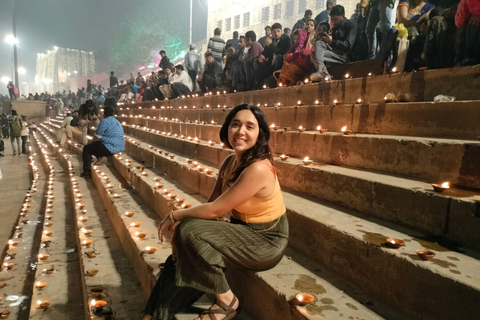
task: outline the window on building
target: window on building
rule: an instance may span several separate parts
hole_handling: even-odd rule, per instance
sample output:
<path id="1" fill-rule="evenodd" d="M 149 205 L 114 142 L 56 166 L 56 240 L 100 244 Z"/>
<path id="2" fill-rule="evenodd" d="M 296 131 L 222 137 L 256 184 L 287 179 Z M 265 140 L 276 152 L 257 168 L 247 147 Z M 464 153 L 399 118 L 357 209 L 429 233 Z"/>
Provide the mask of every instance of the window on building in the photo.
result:
<path id="1" fill-rule="evenodd" d="M 231 20 L 231 18 L 227 18 L 225 21 L 225 31 L 231 31 L 232 18 Z"/>
<path id="2" fill-rule="evenodd" d="M 217 27 L 223 31 L 223 20 L 219 20 L 221 21 L 217 21 Z"/>
<path id="3" fill-rule="evenodd" d="M 280 2 L 279 4 L 275 4 L 274 7 L 273 20 L 277 20 L 281 19 L 282 15 L 281 16 L 282 5 Z"/>
<path id="4" fill-rule="evenodd" d="M 250 12 L 246 13 L 244 13 L 243 16 L 243 27 L 246 27 L 250 25 Z"/>
<path id="5" fill-rule="evenodd" d="M 270 7 L 263 7 L 262 10 L 262 15 L 261 19 L 262 23 L 268 23 L 270 19 Z"/>
<path id="6" fill-rule="evenodd" d="M 298 9 L 297 13 L 300 14 L 304 14 L 304 13 L 307 9 L 307 0 L 299 0 L 298 3 Z"/>
<path id="7" fill-rule="evenodd" d="M 286 17 L 288 17 L 293 16 L 294 12 L 294 1 L 292 0 L 286 2 Z"/>
<path id="8" fill-rule="evenodd" d="M 240 28 L 240 15 L 236 15 L 235 17 L 234 15 L 234 29 L 236 29 Z"/>
<path id="9" fill-rule="evenodd" d="M 318 10 L 323 10 L 324 8 L 325 0 L 315 0 L 315 9 Z"/>

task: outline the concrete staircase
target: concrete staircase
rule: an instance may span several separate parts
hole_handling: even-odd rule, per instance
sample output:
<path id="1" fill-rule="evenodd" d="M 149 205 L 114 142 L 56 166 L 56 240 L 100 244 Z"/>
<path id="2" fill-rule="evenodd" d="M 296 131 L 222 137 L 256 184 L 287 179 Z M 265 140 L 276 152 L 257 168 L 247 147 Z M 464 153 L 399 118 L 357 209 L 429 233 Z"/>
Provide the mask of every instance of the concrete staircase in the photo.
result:
<path id="1" fill-rule="evenodd" d="M 69 234 L 77 243 L 84 317 L 107 319 L 140 319 L 144 305 L 164 261 L 171 251 L 169 244 L 159 242 L 154 223 L 174 208 L 203 203 L 213 187 L 220 163 L 232 152 L 220 146 L 218 134 L 223 120 L 232 107 L 242 103 L 252 103 L 260 106 L 273 125 L 271 144 L 283 191 L 290 227 L 290 244 L 284 259 L 274 269 L 256 274 L 242 270 L 228 270 L 228 278 L 244 309 L 237 319 L 436 319 L 477 319 L 480 312 L 480 171 L 479 166 L 480 68 L 471 67 L 351 79 L 326 83 L 232 94 L 214 93 L 206 96 L 119 106 L 118 120 L 123 123 L 126 137 L 126 152 L 113 157 L 107 166 L 96 167 L 91 181 L 77 177 L 81 169 L 81 146 L 75 141 L 68 141 L 68 150 L 61 149 L 54 141 L 60 118 L 44 124 L 38 135 L 39 143 L 49 151 L 57 177 L 63 168 L 66 178 L 55 190 L 65 188 L 54 198 L 65 197 L 66 218 L 75 221 L 75 231 Z M 179 320 L 193 319 L 200 308 L 208 307 L 213 297 L 205 297 L 191 309 L 178 316 Z M 299 292 L 314 294 L 315 300 L 305 307 L 294 306 L 290 301 Z M 410 103 L 386 103 L 383 97 L 388 93 L 410 96 Z M 41 313 L 44 319 L 59 319 L 54 305 L 42 313 L 32 311 L 31 318 Z M 418 249 L 429 249 L 437 255 L 425 262 L 414 252 Z M 437 94 L 454 95 L 458 101 L 439 103 L 431 102 Z M 431 184 L 449 181 L 453 187 L 441 193 L 434 192 Z M 387 237 L 404 240 L 406 245 L 397 249 L 386 246 Z M 90 307 L 92 298 L 100 298 L 108 303 L 102 310 Z M 345 136 L 340 130 L 344 125 L 353 132 Z M 314 161 L 307 166 L 301 161 L 307 156 Z M 82 246 L 83 240 L 93 240 L 91 247 Z M 87 270 L 98 269 L 98 274 L 92 278 Z M 319 133 L 317 126 L 328 129 L 327 133 Z M 83 228 L 93 232 L 88 236 L 82 232 Z M 146 247 L 157 247 L 151 254 Z M 280 159 L 281 154 L 289 156 L 287 160 Z"/>

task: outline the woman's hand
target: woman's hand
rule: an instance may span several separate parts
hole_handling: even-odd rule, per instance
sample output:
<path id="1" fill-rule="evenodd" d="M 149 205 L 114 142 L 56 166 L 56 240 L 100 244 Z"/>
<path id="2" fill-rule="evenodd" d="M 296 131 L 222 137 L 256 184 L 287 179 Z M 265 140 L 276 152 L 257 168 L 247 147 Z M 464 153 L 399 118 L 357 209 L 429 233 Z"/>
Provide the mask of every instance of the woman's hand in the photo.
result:
<path id="1" fill-rule="evenodd" d="M 176 249 L 174 240 L 175 228 L 180 222 L 181 221 L 177 221 L 174 225 L 171 221 L 167 215 L 161 222 L 157 222 L 156 225 L 158 229 L 158 233 L 159 239 L 162 243 L 165 235 L 167 241 L 169 240 L 167 235 L 166 237 L 165 233 L 173 235 L 172 236 L 171 240 L 172 252 L 172 260 L 175 261 L 176 255 Z"/>

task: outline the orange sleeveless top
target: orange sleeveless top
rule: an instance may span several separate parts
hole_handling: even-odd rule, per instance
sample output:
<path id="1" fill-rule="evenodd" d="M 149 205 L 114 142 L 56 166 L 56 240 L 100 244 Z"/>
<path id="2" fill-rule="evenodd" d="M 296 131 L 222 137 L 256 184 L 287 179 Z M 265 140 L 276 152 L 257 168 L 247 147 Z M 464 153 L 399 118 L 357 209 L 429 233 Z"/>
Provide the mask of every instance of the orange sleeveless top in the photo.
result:
<path id="1" fill-rule="evenodd" d="M 282 193 L 275 169 L 271 164 L 269 160 L 266 159 L 261 161 L 265 162 L 270 168 L 275 176 L 275 185 L 274 190 L 270 196 L 263 198 L 254 196 L 249 199 L 232 210 L 232 216 L 236 219 L 241 220 L 247 223 L 264 223 L 273 221 L 283 215 L 286 211 Z M 234 183 L 229 181 L 236 166 L 236 161 L 235 157 L 233 157 L 226 166 L 221 176 L 223 180 L 222 189 L 222 194 Z"/>

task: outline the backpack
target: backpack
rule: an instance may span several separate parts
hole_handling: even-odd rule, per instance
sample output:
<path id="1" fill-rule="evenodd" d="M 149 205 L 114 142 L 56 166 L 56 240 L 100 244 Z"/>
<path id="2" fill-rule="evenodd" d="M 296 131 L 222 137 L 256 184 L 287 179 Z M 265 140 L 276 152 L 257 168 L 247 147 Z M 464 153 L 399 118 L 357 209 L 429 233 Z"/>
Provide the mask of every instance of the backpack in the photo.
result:
<path id="1" fill-rule="evenodd" d="M 20 118 L 17 116 L 13 118 L 12 119 L 11 132 L 11 136 L 14 137 L 20 137 L 21 135 L 22 126 Z"/>

